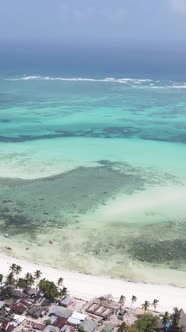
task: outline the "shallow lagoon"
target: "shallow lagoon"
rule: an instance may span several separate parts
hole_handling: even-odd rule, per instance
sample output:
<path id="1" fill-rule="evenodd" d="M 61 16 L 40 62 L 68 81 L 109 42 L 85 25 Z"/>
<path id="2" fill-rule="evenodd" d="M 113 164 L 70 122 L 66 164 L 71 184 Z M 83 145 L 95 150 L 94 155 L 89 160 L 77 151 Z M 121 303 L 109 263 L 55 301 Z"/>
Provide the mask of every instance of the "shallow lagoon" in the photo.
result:
<path id="1" fill-rule="evenodd" d="M 167 283 L 167 274 L 169 283 L 185 285 L 186 253 L 186 206 L 185 202 L 186 192 L 186 163 L 185 130 L 186 95 L 184 89 L 171 82 L 139 81 L 127 81 L 127 83 L 91 81 L 71 81 L 49 80 L 39 79 L 9 81 L 1 80 L 0 151 L 0 179 L 1 249 L 6 252 L 6 246 L 12 246 L 12 254 L 54 265 L 91 273 L 107 274 L 135 280 Z M 9 233 L 9 239 L 4 238 L 3 233 Z"/>

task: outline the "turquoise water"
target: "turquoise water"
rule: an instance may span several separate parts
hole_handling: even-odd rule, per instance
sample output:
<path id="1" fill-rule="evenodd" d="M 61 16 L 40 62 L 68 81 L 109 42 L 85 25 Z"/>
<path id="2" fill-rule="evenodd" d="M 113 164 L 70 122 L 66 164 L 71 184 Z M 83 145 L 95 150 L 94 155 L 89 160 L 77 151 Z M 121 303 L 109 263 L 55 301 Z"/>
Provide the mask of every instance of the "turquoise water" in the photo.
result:
<path id="1" fill-rule="evenodd" d="M 6 251 L 6 246 L 11 246 L 13 255 L 40 261 L 57 266 L 61 266 L 90 273 L 107 274 L 136 280 L 179 284 L 185 286 L 186 264 L 186 170 L 186 83 L 179 81 L 168 81 L 148 79 L 110 78 L 65 78 L 57 76 L 24 76 L 19 75 L 12 77 L 0 77 L 0 214 L 1 250 Z M 4 232 L 10 234 L 8 239 L 3 237 Z"/>

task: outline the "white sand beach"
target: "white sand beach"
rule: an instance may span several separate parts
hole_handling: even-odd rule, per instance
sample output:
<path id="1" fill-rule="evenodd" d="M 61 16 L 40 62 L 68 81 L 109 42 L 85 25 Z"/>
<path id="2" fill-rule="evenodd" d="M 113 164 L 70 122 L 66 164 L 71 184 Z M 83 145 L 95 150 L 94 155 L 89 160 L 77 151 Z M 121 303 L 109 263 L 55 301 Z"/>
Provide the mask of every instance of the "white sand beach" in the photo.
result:
<path id="1" fill-rule="evenodd" d="M 48 266 L 39 264 L 9 256 L 1 253 L 0 258 L 0 272 L 5 276 L 8 272 L 9 266 L 13 263 L 17 264 L 21 266 L 23 275 L 27 272 L 33 272 L 37 269 L 42 270 L 42 276 L 56 282 L 59 277 L 63 277 L 65 286 L 67 287 L 72 296 L 86 300 L 89 300 L 95 297 L 110 294 L 116 299 L 118 299 L 122 293 L 126 298 L 126 305 L 130 305 L 132 295 L 136 295 L 137 299 L 136 306 L 140 306 L 146 300 L 152 303 L 153 299 L 155 298 L 159 300 L 157 310 L 161 312 L 167 311 L 172 312 L 173 307 L 183 308 L 186 312 L 186 288 L 180 288 L 171 286 L 150 284 L 137 283 L 124 281 L 125 280 L 114 279 L 104 276 L 95 276 L 66 270 L 58 269 Z"/>

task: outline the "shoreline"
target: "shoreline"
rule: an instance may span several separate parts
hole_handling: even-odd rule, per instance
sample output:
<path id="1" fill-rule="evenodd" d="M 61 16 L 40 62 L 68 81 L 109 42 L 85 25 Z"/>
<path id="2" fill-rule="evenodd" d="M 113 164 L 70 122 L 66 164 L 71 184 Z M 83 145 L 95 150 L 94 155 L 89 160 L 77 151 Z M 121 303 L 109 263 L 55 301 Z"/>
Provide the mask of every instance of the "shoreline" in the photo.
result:
<path id="1" fill-rule="evenodd" d="M 5 277 L 8 272 L 9 266 L 13 263 L 17 264 L 21 266 L 23 276 L 27 271 L 32 273 L 39 268 L 42 272 L 42 276 L 52 281 L 56 282 L 61 277 L 63 277 L 65 286 L 72 296 L 88 301 L 96 297 L 111 294 L 115 299 L 119 299 L 120 295 L 124 295 L 126 298 L 126 305 L 131 306 L 131 299 L 134 294 L 137 298 L 136 307 L 140 307 L 146 300 L 151 303 L 155 298 L 159 300 L 157 311 L 162 312 L 168 311 L 170 314 L 175 306 L 186 311 L 186 288 L 182 288 L 174 286 L 145 283 L 141 283 L 112 278 L 108 276 L 100 276 L 73 271 L 65 269 L 61 269 L 23 259 L 16 258 L 0 252 L 0 271 Z"/>

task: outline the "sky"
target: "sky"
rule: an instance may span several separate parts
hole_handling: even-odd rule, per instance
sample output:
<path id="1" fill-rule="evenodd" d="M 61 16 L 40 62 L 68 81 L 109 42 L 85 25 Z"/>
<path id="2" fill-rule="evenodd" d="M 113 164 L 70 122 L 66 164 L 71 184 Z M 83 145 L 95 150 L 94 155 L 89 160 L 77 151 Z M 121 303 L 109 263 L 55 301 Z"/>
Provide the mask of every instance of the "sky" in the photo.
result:
<path id="1" fill-rule="evenodd" d="M 42 42 L 52 42 L 61 43 L 66 42 L 70 43 L 76 41 L 77 43 L 98 42 L 104 41 L 110 43 L 115 42 L 123 44 L 127 41 L 186 41 L 186 0 L 0 0 L 0 42 Z"/>

